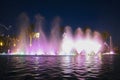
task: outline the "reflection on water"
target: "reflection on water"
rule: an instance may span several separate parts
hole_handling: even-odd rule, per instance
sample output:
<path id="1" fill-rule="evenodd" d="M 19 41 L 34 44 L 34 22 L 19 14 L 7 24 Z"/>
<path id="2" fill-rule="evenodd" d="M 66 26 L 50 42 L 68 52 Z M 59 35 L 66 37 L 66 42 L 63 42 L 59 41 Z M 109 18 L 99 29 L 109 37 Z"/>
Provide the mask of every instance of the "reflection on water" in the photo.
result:
<path id="1" fill-rule="evenodd" d="M 23 56 L 1 56 L 0 59 L 0 77 L 1 75 L 0 80 L 36 80 L 96 80 L 94 79 L 100 80 L 106 79 L 104 80 L 113 80 L 111 79 L 119 80 L 119 76 L 120 71 L 118 67 L 120 67 L 120 66 L 117 65 L 115 65 L 119 63 L 115 61 L 117 60 L 115 59 L 119 59 L 120 61 L 120 58 L 116 57 L 118 58 L 112 59 L 115 58 L 111 55 L 112 56 Z M 117 75 L 114 75 L 115 74 Z"/>

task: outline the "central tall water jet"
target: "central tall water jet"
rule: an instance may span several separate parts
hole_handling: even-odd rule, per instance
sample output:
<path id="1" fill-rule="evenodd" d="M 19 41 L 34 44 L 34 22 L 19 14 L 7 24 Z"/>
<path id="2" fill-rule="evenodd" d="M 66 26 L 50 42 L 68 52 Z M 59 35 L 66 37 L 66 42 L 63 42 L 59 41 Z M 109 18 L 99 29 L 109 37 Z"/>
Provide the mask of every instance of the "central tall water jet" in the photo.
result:
<path id="1" fill-rule="evenodd" d="M 52 27 L 50 35 L 49 48 L 49 49 L 48 53 L 52 55 L 57 55 L 60 47 L 61 42 L 60 35 L 60 24 L 61 20 L 60 17 L 56 17 L 53 21 L 52 23 Z"/>

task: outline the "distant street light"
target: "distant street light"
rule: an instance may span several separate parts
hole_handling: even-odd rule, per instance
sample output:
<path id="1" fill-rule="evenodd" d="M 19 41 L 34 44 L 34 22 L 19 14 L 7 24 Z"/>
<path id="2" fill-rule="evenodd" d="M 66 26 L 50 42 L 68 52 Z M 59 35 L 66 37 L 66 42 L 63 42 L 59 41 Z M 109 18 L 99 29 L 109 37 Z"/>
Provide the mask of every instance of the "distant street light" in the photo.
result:
<path id="1" fill-rule="evenodd" d="M 0 46 L 3 46 L 3 42 L 0 42 Z"/>
<path id="2" fill-rule="evenodd" d="M 35 39 L 36 38 L 39 38 L 40 36 L 40 32 L 39 34 L 38 32 L 34 34 Z"/>

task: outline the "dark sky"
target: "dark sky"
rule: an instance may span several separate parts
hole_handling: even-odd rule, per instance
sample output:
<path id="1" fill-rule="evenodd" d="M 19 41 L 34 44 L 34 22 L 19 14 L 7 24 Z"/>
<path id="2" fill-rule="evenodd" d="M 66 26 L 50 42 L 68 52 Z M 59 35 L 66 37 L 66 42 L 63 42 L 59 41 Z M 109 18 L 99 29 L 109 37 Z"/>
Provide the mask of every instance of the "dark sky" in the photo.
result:
<path id="1" fill-rule="evenodd" d="M 39 13 L 45 17 L 47 23 L 50 23 L 55 16 L 59 16 L 61 17 L 63 22 L 62 24 L 65 25 L 69 25 L 74 29 L 78 27 L 79 26 L 83 28 L 84 28 L 85 25 L 89 25 L 93 30 L 103 31 L 107 31 L 112 35 L 115 46 L 116 44 L 120 44 L 119 42 L 120 40 L 120 36 L 119 38 L 120 32 L 120 4 L 119 0 L 0 0 L 0 24 L 2 24 L 7 25 L 5 26 L 11 25 L 13 26 L 11 32 L 14 31 L 16 31 L 17 27 L 15 26 L 16 24 L 16 20 L 18 16 L 19 15 L 23 12 L 26 12 L 28 15 L 31 21 L 32 22 L 34 18 L 35 14 L 37 14 Z"/>

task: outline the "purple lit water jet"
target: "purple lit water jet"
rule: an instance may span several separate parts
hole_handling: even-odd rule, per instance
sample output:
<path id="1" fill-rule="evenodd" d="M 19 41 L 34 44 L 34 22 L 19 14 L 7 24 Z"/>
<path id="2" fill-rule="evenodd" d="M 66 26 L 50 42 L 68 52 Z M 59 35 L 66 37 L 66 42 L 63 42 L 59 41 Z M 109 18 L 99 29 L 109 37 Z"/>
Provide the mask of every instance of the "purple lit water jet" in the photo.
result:
<path id="1" fill-rule="evenodd" d="M 84 31 L 79 27 L 76 29 L 74 35 L 72 31 L 72 30 L 70 26 L 66 26 L 64 29 L 64 32 L 61 32 L 60 29 L 60 21 L 61 21 L 59 17 L 57 17 L 53 20 L 52 27 L 51 31 L 49 36 L 46 36 L 45 31 L 43 29 L 44 26 L 43 25 L 44 19 L 45 18 L 40 15 L 35 16 L 35 26 L 33 30 L 29 30 L 28 27 L 30 28 L 29 20 L 27 16 L 26 15 L 22 15 L 20 25 L 21 28 L 19 40 L 21 41 L 17 44 L 17 47 L 12 49 L 12 53 L 10 54 L 21 55 L 80 55 L 81 53 L 85 55 L 93 53 L 97 54 L 103 52 L 104 42 L 102 38 L 102 34 L 97 31 L 92 31 L 89 29 L 87 29 Z"/>

